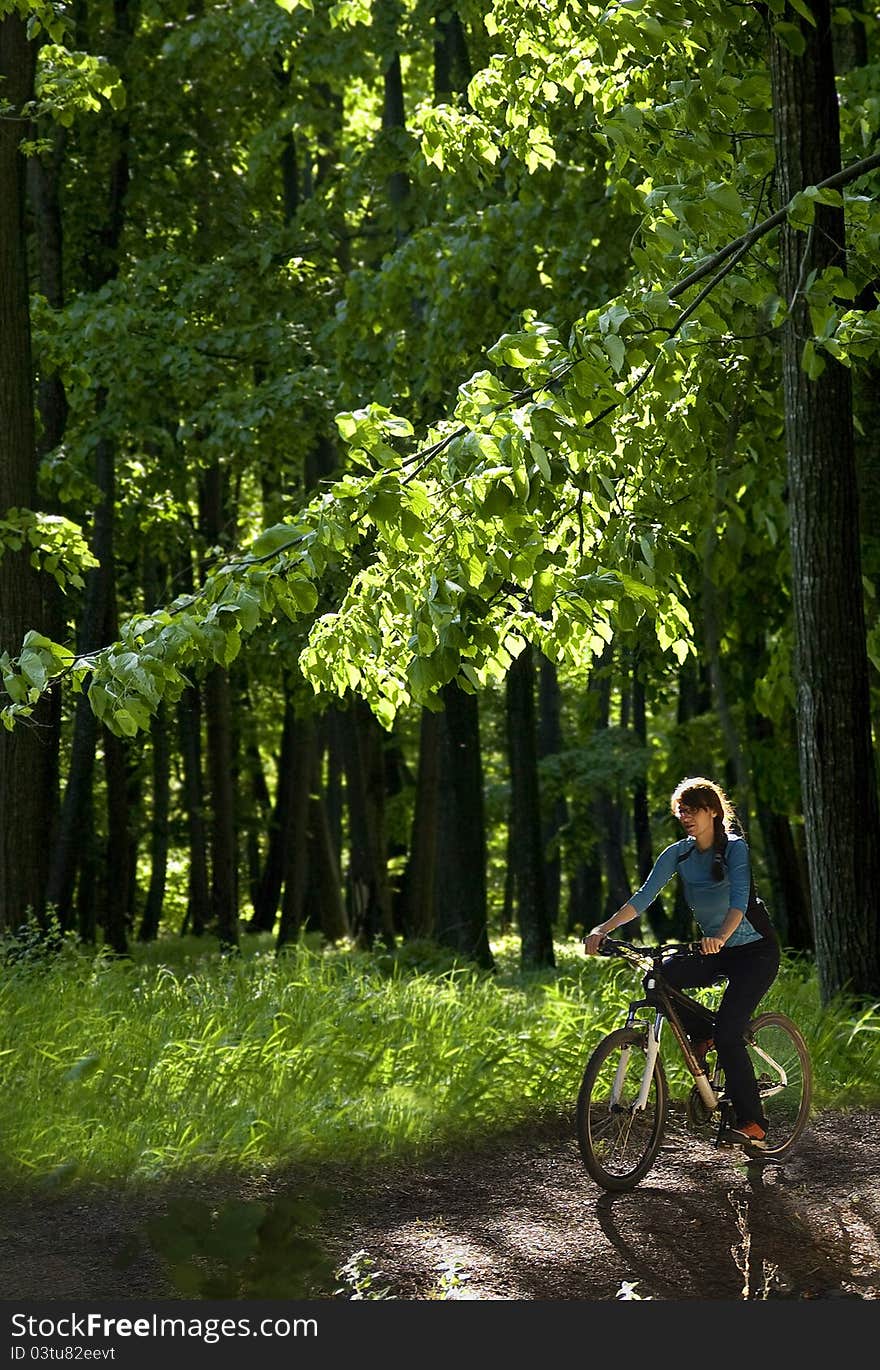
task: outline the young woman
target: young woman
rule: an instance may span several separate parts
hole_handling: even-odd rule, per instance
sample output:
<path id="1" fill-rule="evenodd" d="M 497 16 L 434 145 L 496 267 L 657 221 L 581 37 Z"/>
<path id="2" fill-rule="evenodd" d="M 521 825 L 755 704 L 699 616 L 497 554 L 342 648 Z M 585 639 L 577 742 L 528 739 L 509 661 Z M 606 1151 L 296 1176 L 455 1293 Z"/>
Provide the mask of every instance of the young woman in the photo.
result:
<path id="1" fill-rule="evenodd" d="M 779 944 L 760 901 L 754 902 L 748 843 L 731 831 L 734 810 L 718 785 L 700 776 L 684 779 L 671 795 L 671 808 L 687 835 L 662 851 L 644 884 L 606 921 L 593 928 L 584 940 L 587 954 L 596 954 L 605 935 L 640 915 L 677 873 L 682 876 L 686 899 L 702 931 L 701 954 L 678 953 L 664 962 L 664 976 L 679 989 L 710 985 L 725 976 L 728 982 L 717 1012 L 714 1042 L 700 1039 L 700 1021 L 683 1010 L 680 1017 L 700 1061 L 714 1044 L 736 1115 L 732 1141 L 759 1146 L 766 1136 L 767 1120 L 761 1108 L 755 1076 L 743 1038 L 755 1008 L 777 976 L 780 956 Z M 745 915 L 749 910 L 758 927 Z"/>

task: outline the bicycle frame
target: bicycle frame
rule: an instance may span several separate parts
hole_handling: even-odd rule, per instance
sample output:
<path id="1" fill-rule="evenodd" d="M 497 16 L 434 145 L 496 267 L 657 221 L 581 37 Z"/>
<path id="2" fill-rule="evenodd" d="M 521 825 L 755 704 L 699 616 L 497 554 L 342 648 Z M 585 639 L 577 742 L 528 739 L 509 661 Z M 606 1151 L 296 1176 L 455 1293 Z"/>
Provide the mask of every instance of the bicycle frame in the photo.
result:
<path id="1" fill-rule="evenodd" d="M 630 1002 L 625 1024 L 628 1028 L 635 1025 L 637 1010 L 652 1006 L 655 1010 L 653 1024 L 647 1023 L 646 1061 L 639 1094 L 632 1108 L 642 1110 L 646 1107 L 659 1048 L 663 1022 L 667 1021 L 684 1057 L 685 1062 L 703 1102 L 712 1111 L 718 1106 L 719 1097 L 694 1053 L 675 1007 L 676 1003 L 705 1020 L 708 1038 L 714 1026 L 714 1014 L 702 1004 L 664 981 L 662 974 L 662 960 L 673 948 L 668 944 L 642 951 L 623 943 L 616 946 L 616 952 L 645 970 L 644 985 L 648 997 Z M 628 1047 L 622 1053 L 612 1090 L 612 1102 L 618 1104 L 630 1052 Z M 675 944 L 675 949 L 695 949 L 700 944 Z"/>

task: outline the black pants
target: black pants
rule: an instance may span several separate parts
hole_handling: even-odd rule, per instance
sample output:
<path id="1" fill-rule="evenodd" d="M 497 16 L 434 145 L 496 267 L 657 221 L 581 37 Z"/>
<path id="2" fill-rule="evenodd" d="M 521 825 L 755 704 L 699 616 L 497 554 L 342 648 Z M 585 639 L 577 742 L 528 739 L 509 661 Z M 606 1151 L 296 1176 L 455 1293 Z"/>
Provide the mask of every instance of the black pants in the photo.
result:
<path id="1" fill-rule="evenodd" d="M 766 1128 L 766 1118 L 761 1107 L 755 1076 L 744 1040 L 745 1031 L 757 1005 L 778 974 L 780 956 L 779 947 L 774 939 L 765 938 L 759 941 L 725 948 L 713 955 L 679 953 L 663 963 L 663 976 L 670 984 L 680 989 L 711 985 L 726 976 L 728 983 L 717 1011 L 714 1039 L 718 1060 L 724 1071 L 728 1095 L 732 1102 L 738 1124 L 754 1120 Z M 697 1040 L 706 1036 L 706 1025 L 697 1017 L 683 1008 L 678 1014 L 688 1035 Z"/>

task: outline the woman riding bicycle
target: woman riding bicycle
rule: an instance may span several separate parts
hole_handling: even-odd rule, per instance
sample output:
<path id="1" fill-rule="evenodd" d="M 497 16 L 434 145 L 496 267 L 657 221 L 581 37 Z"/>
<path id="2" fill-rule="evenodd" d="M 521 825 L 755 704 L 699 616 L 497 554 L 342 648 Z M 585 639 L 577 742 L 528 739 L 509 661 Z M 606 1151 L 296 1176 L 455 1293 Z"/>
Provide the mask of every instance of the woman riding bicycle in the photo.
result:
<path id="1" fill-rule="evenodd" d="M 698 1021 L 682 1009 L 680 1017 L 700 1061 L 713 1045 L 723 1069 L 736 1120 L 729 1139 L 750 1146 L 764 1142 L 768 1124 L 760 1103 L 757 1083 L 743 1036 L 756 1007 L 777 976 L 780 958 L 779 944 L 762 904 L 754 895 L 748 846 L 744 839 L 730 832 L 734 811 L 719 785 L 702 777 L 684 779 L 671 795 L 671 808 L 687 835 L 662 851 L 645 882 L 624 905 L 585 937 L 585 951 L 596 955 L 605 935 L 644 912 L 662 889 L 678 873 L 682 877 L 686 899 L 702 932 L 701 954 L 679 953 L 664 961 L 663 974 L 668 983 L 680 989 L 709 985 L 726 976 L 728 983 L 717 1011 L 714 1041 L 707 1041 Z M 758 927 L 746 917 L 748 910 Z"/>

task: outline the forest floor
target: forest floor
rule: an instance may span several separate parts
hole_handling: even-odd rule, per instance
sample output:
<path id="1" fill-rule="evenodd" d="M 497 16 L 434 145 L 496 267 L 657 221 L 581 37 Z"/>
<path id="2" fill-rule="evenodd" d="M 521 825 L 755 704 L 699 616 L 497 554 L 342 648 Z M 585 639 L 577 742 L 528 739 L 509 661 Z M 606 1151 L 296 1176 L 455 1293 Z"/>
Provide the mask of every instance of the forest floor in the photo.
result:
<path id="1" fill-rule="evenodd" d="M 337 1297 L 350 1297 L 358 1281 L 362 1298 L 431 1299 L 507 1300 L 722 1299 L 880 1297 L 880 1110 L 817 1114 L 786 1163 L 748 1164 L 739 1150 L 715 1150 L 673 1125 L 654 1169 L 634 1191 L 614 1196 L 599 1191 L 582 1168 L 570 1117 L 495 1138 L 471 1149 L 443 1151 L 417 1163 L 386 1163 L 371 1169 L 340 1167 L 257 1176 L 183 1180 L 162 1186 L 115 1189 L 77 1182 L 52 1190 L 6 1191 L 0 1203 L 0 1298 L 39 1301 L 58 1299 L 180 1298 L 163 1259 L 147 1237 L 148 1225 L 181 1196 L 221 1205 L 237 1198 L 256 1199 L 269 1207 L 286 1196 L 310 1194 L 317 1181 L 327 1198 L 316 1234 L 337 1271 L 348 1261 L 350 1275 L 339 1279 Z"/>

